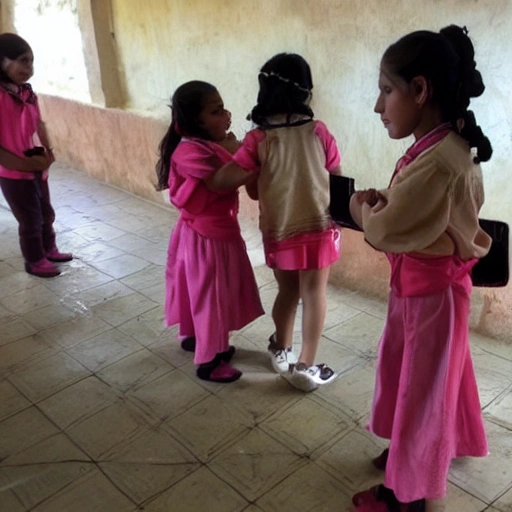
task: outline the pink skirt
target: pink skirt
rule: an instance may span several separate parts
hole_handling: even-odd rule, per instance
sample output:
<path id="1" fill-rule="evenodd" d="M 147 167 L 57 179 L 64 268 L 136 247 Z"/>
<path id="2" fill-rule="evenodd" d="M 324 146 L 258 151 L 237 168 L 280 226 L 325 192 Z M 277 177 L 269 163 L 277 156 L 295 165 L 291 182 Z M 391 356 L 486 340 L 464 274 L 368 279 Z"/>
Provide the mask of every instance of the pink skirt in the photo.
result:
<path id="1" fill-rule="evenodd" d="M 467 274 L 442 291 L 427 296 L 398 297 L 394 290 L 390 294 L 386 325 L 380 342 L 376 386 L 369 430 L 381 437 L 390 439 L 390 447 L 385 476 L 385 485 L 393 490 L 400 501 L 405 503 L 420 499 L 440 499 L 445 497 L 449 467 L 452 459 L 464 456 L 486 456 L 488 451 L 476 381 L 469 346 L 469 332 L 468 325 L 471 285 L 470 278 Z"/>
<path id="2" fill-rule="evenodd" d="M 319 269 L 327 267 L 339 259 L 340 254 L 341 234 L 338 228 L 332 228 L 321 232 L 301 234 L 291 238 L 280 241 L 264 241 L 264 248 L 267 266 L 274 269 L 287 270 L 302 270 Z"/>
<path id="3" fill-rule="evenodd" d="M 167 326 L 179 324 L 179 334 L 181 338 L 191 336 L 196 336 L 196 349 L 193 362 L 200 364 L 209 362 L 220 352 L 228 351 L 229 341 L 229 332 L 240 329 L 264 313 L 252 267 L 248 258 L 245 244 L 240 234 L 236 234 L 230 240 L 216 240 L 205 238 L 192 229 L 180 218 L 170 238 L 166 274 L 165 319 Z"/>

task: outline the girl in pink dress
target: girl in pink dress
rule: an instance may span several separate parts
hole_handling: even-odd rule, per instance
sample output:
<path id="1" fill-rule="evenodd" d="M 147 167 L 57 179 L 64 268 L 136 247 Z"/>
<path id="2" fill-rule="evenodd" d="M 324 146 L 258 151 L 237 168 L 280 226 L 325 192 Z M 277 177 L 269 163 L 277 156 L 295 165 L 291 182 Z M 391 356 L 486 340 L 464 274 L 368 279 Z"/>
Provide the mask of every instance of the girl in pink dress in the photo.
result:
<path id="1" fill-rule="evenodd" d="M 350 205 L 352 215 L 363 230 L 368 243 L 387 254 L 391 264 L 390 296 L 386 324 L 380 343 L 376 386 L 369 430 L 379 436 L 390 440 L 390 447 L 375 462 L 386 471 L 384 485 L 358 494 L 352 498 L 358 512 L 419 511 L 444 511 L 448 472 L 451 460 L 463 456 L 484 457 L 488 452 L 476 382 L 468 342 L 468 324 L 471 288 L 470 272 L 476 261 L 488 252 L 491 240 L 479 226 L 478 215 L 484 199 L 480 161 L 490 160 L 492 149 L 468 108 L 471 99 L 484 92 L 482 78 L 475 66 L 473 46 L 465 29 L 451 25 L 438 32 L 419 31 L 408 34 L 387 49 L 381 61 L 379 84 L 380 93 L 375 108 L 393 140 L 413 135 L 416 141 L 398 163 L 388 189 L 361 191 L 353 196 Z"/>
<path id="2" fill-rule="evenodd" d="M 270 337 L 268 349 L 274 371 L 287 375 L 290 383 L 301 390 L 310 391 L 330 382 L 337 376 L 326 364 L 315 364 L 315 358 L 324 323 L 326 311 L 326 289 L 330 267 L 339 257 L 341 235 L 329 216 L 329 173 L 341 174 L 339 152 L 334 138 L 323 122 L 313 120 L 314 115 L 309 105 L 313 86 L 310 67 L 300 55 L 283 53 L 275 56 L 262 67 L 259 76 L 260 88 L 256 104 L 251 113 L 251 119 L 258 127 L 249 132 L 233 158 L 234 162 L 215 174 L 213 186 L 221 188 L 248 183 L 251 197 L 259 199 L 260 222 L 267 265 L 273 269 L 278 285 L 278 292 L 272 312 L 276 332 Z M 299 300 L 303 300 L 302 347 L 298 360 L 292 351 L 293 328 Z"/>
<path id="3" fill-rule="evenodd" d="M 237 219 L 239 201 L 237 190 L 218 192 L 208 189 L 208 178 L 224 164 L 231 161 L 232 153 L 239 145 L 230 132 L 227 136 L 231 115 L 224 107 L 222 99 L 214 86 L 200 81 L 192 81 L 179 86 L 172 98 L 172 122 L 160 145 L 160 159 L 157 165 L 158 185 L 159 190 L 168 188 L 171 202 L 180 210 L 180 216 L 170 238 L 166 271 L 165 319 L 167 326 L 178 324 L 182 349 L 193 351 L 199 379 L 217 382 L 233 382 L 243 374 L 229 364 L 235 348 L 229 346 L 229 332 L 240 329 L 263 314 L 257 286 Z"/>
<path id="4" fill-rule="evenodd" d="M 19 236 L 21 251 L 25 261 L 25 268 L 28 273 L 41 277 L 52 277 L 60 274 L 60 269 L 53 263 L 72 260 L 72 254 L 59 252 L 56 245 L 56 238 L 54 229 L 55 213 L 51 204 L 48 183 L 48 168 L 54 159 L 45 126 L 41 119 L 37 98 L 27 81 L 33 76 L 33 53 L 27 42 L 16 34 L 5 33 L 0 35 L 0 188 L 19 225 Z M 35 147 L 35 135 L 44 147 Z"/>

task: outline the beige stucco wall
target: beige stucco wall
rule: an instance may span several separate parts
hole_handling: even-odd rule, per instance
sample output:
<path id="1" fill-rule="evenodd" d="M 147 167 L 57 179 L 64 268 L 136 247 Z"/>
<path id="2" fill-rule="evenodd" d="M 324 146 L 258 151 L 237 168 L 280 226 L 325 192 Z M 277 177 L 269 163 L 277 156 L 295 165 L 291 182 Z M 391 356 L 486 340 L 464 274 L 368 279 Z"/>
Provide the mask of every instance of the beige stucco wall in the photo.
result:
<path id="1" fill-rule="evenodd" d="M 385 186 L 396 160 L 411 141 L 391 141 L 373 111 L 380 55 L 391 42 L 408 31 L 426 28 L 436 30 L 449 23 L 466 24 L 475 42 L 477 63 L 487 84 L 486 94 L 473 102 L 477 118 L 494 144 L 494 158 L 483 166 L 487 195 L 482 215 L 512 222 L 510 171 L 512 100 L 512 40 L 509 36 L 512 26 L 512 0 L 358 0 L 150 0 L 111 0 L 112 36 L 117 45 L 117 56 L 126 110 L 107 109 L 48 96 L 43 97 L 43 105 L 60 158 L 94 175 L 150 199 L 161 200 L 152 187 L 156 147 L 167 123 L 169 97 L 177 86 L 190 79 L 203 79 L 216 84 L 233 114 L 233 129 L 240 138 L 250 128 L 245 116 L 253 105 L 257 91 L 257 71 L 264 61 L 279 51 L 301 53 L 311 64 L 315 86 L 313 104 L 317 117 L 325 121 L 338 140 L 342 151 L 345 173 L 354 176 L 359 187 Z M 344 255 L 333 271 L 333 281 L 384 296 L 387 286 L 387 264 L 383 257 L 369 248 L 358 233 L 348 232 L 344 234 Z M 493 334 L 507 336 L 512 326 L 512 292 L 510 287 L 497 290 L 475 290 L 473 325 Z M 243 212 L 255 218 L 256 206 L 246 203 Z"/>

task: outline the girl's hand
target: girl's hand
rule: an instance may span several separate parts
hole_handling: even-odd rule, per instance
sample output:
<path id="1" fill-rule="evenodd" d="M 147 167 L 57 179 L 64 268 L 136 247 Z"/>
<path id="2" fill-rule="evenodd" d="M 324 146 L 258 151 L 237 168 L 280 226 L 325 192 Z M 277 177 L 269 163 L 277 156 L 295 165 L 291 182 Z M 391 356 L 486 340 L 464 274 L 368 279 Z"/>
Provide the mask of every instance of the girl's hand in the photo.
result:
<path id="1" fill-rule="evenodd" d="M 249 197 L 253 200 L 257 200 L 259 199 L 258 188 L 258 181 L 259 173 L 253 173 L 253 177 L 245 184 L 246 191 Z"/>
<path id="2" fill-rule="evenodd" d="M 43 154 L 34 156 L 24 159 L 25 171 L 34 172 L 43 171 L 49 168 L 49 167 L 55 160 L 54 156 L 52 151 L 48 151 Z"/>
<path id="3" fill-rule="evenodd" d="M 228 132 L 225 139 L 222 141 L 218 143 L 233 155 L 241 146 L 241 142 L 237 140 L 235 134 L 232 132 Z"/>
<path id="4" fill-rule="evenodd" d="M 375 189 L 368 189 L 364 190 L 355 192 L 356 198 L 359 204 L 367 203 L 370 207 L 374 208 L 378 205 L 377 211 L 383 208 L 387 203 L 387 199 Z"/>
<path id="5" fill-rule="evenodd" d="M 50 161 L 49 165 L 50 165 L 56 161 L 54 160 L 56 160 L 52 149 L 48 148 L 46 153 Z"/>
<path id="6" fill-rule="evenodd" d="M 377 202 L 378 201 L 377 197 L 377 193 L 376 189 L 366 189 L 368 190 L 355 191 L 356 198 L 359 204 L 367 203 L 371 206 L 374 206 Z"/>

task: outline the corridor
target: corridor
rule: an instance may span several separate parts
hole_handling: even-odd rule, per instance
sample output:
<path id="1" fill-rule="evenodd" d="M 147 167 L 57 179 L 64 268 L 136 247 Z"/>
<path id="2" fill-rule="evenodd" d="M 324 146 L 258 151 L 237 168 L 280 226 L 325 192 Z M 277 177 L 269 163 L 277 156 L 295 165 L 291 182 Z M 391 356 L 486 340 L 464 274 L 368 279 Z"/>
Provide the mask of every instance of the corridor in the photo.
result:
<path id="1" fill-rule="evenodd" d="M 349 290 L 329 288 L 327 319 L 318 360 L 326 362 L 341 373 L 334 383 L 306 396 L 271 371 L 265 347 L 273 325 L 268 314 L 231 337 L 237 351 L 232 363 L 245 373 L 239 382 L 221 385 L 197 380 L 191 355 L 182 351 L 175 341 L 175 329 L 163 329 L 164 268 L 169 234 L 177 215 L 172 211 L 135 197 L 56 163 L 52 168 L 50 184 L 57 215 L 56 227 L 60 249 L 74 252 L 75 260 L 63 265 L 60 277 L 45 280 L 25 274 L 18 245 L 16 224 L 4 201 L 0 200 L 0 507 L 1 512 L 240 512 L 347 512 L 352 494 L 381 481 L 383 476 L 369 463 L 386 445 L 364 430 L 371 404 L 377 344 L 385 316 L 386 304 Z M 491 453 L 486 459 L 457 460 L 451 468 L 448 508 L 449 512 L 512 511 L 512 348 L 473 333 L 472 346 Z M 266 311 L 270 310 L 276 290 L 271 272 L 263 265 L 259 234 L 251 225 L 243 229 Z M 296 342 L 300 342 L 300 317 L 296 325 Z"/>

